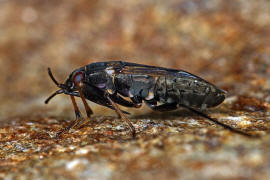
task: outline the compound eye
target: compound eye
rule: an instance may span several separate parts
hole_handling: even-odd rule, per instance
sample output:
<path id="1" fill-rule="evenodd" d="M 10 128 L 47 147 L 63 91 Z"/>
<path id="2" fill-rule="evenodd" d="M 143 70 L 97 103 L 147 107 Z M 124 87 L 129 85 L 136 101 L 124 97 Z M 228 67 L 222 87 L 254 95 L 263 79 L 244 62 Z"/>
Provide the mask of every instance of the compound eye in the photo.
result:
<path id="1" fill-rule="evenodd" d="M 73 81 L 76 85 L 77 84 L 81 83 L 84 79 L 84 73 L 82 72 L 77 72 L 73 77 Z"/>

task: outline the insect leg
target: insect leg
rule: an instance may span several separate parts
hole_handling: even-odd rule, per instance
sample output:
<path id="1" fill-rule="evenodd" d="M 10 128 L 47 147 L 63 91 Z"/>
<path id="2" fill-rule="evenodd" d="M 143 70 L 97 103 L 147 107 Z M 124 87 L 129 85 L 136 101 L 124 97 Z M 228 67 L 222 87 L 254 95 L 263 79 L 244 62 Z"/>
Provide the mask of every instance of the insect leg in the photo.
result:
<path id="1" fill-rule="evenodd" d="M 67 127 L 63 129 L 55 135 L 57 136 L 55 137 L 58 137 L 65 132 L 69 131 L 70 129 L 75 127 L 79 124 L 81 123 L 79 122 L 84 122 L 85 120 L 82 116 L 80 111 L 79 110 L 79 109 L 75 100 L 74 96 L 70 95 L 72 103 L 74 108 L 76 119 L 70 123 Z"/>
<path id="2" fill-rule="evenodd" d="M 196 114 L 198 114 L 198 115 L 203 117 L 223 127 L 224 128 L 229 130 L 235 133 L 248 137 L 252 137 L 256 138 L 260 137 L 259 135 L 255 135 L 249 134 L 240 130 L 234 128 L 228 125 L 224 124 L 220 122 L 216 119 L 209 116 L 208 115 L 201 112 L 197 110 L 192 108 L 185 105 L 180 105 L 183 107 L 187 109 L 188 109 Z"/>
<path id="3" fill-rule="evenodd" d="M 81 98 L 83 102 L 87 115 L 87 116 L 89 119 L 92 113 L 93 115 L 93 112 L 86 101 L 86 100 L 82 92 L 81 88 L 79 88 L 79 91 L 78 89 Z"/>
<path id="4" fill-rule="evenodd" d="M 108 95 L 105 95 L 108 100 L 109 100 L 111 104 L 119 115 L 120 115 L 121 118 L 125 120 L 125 121 L 128 125 L 131 131 L 133 138 L 137 137 L 136 136 L 136 132 L 134 127 L 130 121 L 120 109 L 117 104 L 113 101 L 112 100 Z"/>
<path id="5" fill-rule="evenodd" d="M 82 91 L 83 94 L 85 99 L 89 100 L 95 103 L 106 107 L 114 110 L 113 106 L 111 104 L 108 100 L 104 95 L 104 91 L 102 91 L 99 89 L 95 87 L 88 84 L 84 83 Z M 125 101 L 127 102 L 123 103 L 120 101 L 119 100 L 120 96 L 116 95 L 110 95 L 111 99 L 115 102 L 121 105 L 128 107 L 135 107 L 130 103 L 132 102 Z M 75 94 L 74 96 L 80 97 L 80 96 L 79 92 L 71 92 Z M 122 113 L 129 114 L 129 113 L 125 111 L 121 111 L 124 112 Z"/>
<path id="6" fill-rule="evenodd" d="M 136 107 L 136 103 L 135 105 L 134 102 L 132 102 L 128 101 L 123 98 L 118 94 L 113 94 L 111 95 L 110 93 L 110 98 L 116 103 L 123 106 L 128 107 Z"/>
<path id="7" fill-rule="evenodd" d="M 80 86 L 77 87 L 79 87 L 78 89 L 79 93 L 84 105 L 86 112 L 87 116 L 87 120 L 84 119 L 80 124 L 76 124 L 77 127 L 79 128 L 86 124 L 88 122 L 89 122 L 91 114 L 93 114 L 93 112 L 86 101 L 86 100 L 83 94 Z"/>
<path id="8" fill-rule="evenodd" d="M 131 98 L 131 99 L 134 104 L 134 105 L 136 108 L 140 108 L 142 105 L 142 98 L 139 97 L 139 96 L 135 96 Z"/>
<path id="9" fill-rule="evenodd" d="M 152 110 L 157 111 L 162 111 L 160 112 L 167 111 L 171 111 L 177 109 L 178 107 L 177 103 L 164 104 L 156 106 L 157 105 L 149 104 L 147 102 L 147 104 Z"/>
<path id="10" fill-rule="evenodd" d="M 82 72 L 78 72 L 74 77 L 73 82 L 77 85 L 79 93 L 80 96 L 83 102 L 86 112 L 87 116 L 87 120 L 82 121 L 80 124 L 76 124 L 77 127 L 80 127 L 87 123 L 89 120 L 92 113 L 93 115 L 93 112 L 87 103 L 85 98 L 82 92 L 82 88 L 86 85 L 83 82 L 84 76 Z"/>

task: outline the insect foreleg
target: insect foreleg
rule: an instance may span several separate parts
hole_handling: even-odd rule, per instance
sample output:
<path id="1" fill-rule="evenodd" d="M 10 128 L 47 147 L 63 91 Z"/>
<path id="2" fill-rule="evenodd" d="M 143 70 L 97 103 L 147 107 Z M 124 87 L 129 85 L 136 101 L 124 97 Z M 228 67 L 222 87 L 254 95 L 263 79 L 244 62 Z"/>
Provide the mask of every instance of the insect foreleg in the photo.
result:
<path id="1" fill-rule="evenodd" d="M 83 123 L 84 121 L 85 123 L 85 119 L 82 116 L 80 111 L 75 100 L 74 96 L 70 95 L 72 103 L 74 108 L 76 119 L 70 123 L 67 127 L 61 130 L 61 131 L 56 134 L 56 137 L 58 137 L 63 133 L 70 130 L 70 129 L 75 127 Z"/>
<path id="2" fill-rule="evenodd" d="M 79 86 L 79 91 L 78 89 L 81 98 L 83 102 L 86 112 L 88 118 L 90 118 L 91 114 L 93 114 L 93 112 L 86 101 L 85 97 L 84 96 L 80 87 Z"/>
<path id="3" fill-rule="evenodd" d="M 85 98 L 82 92 L 82 87 L 83 89 L 85 85 L 83 81 L 84 80 L 84 76 L 82 72 L 78 72 L 78 73 L 74 75 L 73 80 L 73 81 L 76 85 L 78 88 L 79 93 L 84 105 L 86 112 L 88 118 L 90 118 L 91 114 L 93 114 L 93 112 L 87 103 Z"/>

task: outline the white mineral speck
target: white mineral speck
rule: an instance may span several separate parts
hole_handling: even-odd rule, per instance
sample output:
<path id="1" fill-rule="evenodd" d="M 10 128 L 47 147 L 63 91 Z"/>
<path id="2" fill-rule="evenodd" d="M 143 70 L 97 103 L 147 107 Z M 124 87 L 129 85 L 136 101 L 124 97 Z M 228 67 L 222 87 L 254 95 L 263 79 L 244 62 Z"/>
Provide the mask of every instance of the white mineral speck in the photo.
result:
<path id="1" fill-rule="evenodd" d="M 117 125 L 115 129 L 118 130 L 123 130 L 125 128 L 121 125 L 118 125 L 118 127 Z"/>
<path id="2" fill-rule="evenodd" d="M 227 116 L 229 117 L 225 117 L 221 119 L 226 120 L 237 121 L 241 121 L 247 118 L 245 117 L 247 116 L 236 116 L 238 117 L 231 116 Z"/>
<path id="3" fill-rule="evenodd" d="M 71 161 L 66 164 L 66 168 L 67 170 L 71 170 L 75 168 L 77 166 L 81 164 L 84 165 L 88 164 L 88 160 L 84 159 L 75 159 Z"/>
<path id="4" fill-rule="evenodd" d="M 79 149 L 74 153 L 77 155 L 82 155 L 86 154 L 91 150 L 86 148 L 85 148 L 81 148 Z"/>

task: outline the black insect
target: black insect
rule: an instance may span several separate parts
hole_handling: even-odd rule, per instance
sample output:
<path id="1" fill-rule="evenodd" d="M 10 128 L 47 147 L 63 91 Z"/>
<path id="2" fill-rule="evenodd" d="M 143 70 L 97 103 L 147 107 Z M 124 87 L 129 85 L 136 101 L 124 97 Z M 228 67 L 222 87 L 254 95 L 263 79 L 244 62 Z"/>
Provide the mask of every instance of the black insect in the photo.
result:
<path id="1" fill-rule="evenodd" d="M 47 98 L 46 105 L 56 94 L 63 94 L 70 95 L 74 107 L 76 118 L 70 125 L 57 134 L 58 136 L 72 128 L 80 127 L 87 122 L 82 116 L 76 103 L 74 96 L 80 97 L 82 99 L 88 119 L 93 113 L 91 109 L 87 104 L 86 99 L 98 104 L 102 105 L 115 110 L 128 125 L 134 138 L 135 135 L 135 129 L 130 121 L 125 115 L 127 112 L 121 110 L 117 104 L 127 107 L 134 108 L 140 108 L 143 101 L 151 108 L 156 111 L 168 111 L 177 109 L 179 107 L 184 107 L 230 130 L 243 135 L 248 135 L 246 133 L 233 128 L 218 121 L 199 111 L 199 110 L 213 107 L 218 105 L 225 100 L 226 92 L 199 77 L 184 71 L 180 70 L 151 66 L 132 63 L 119 61 L 112 61 L 110 62 L 101 62 L 93 63 L 77 69 L 70 74 L 64 84 L 59 84 L 52 75 L 50 68 L 48 68 L 49 75 L 54 82 L 60 89 Z"/>

